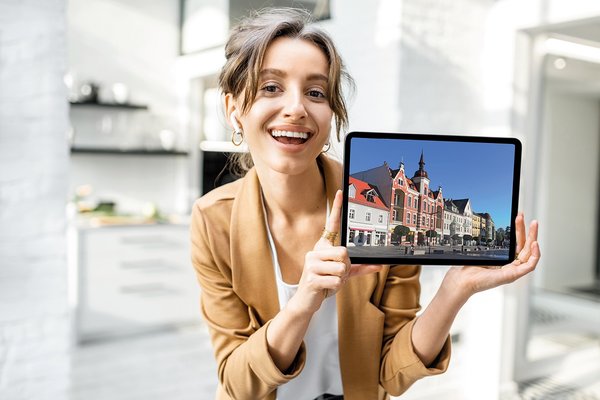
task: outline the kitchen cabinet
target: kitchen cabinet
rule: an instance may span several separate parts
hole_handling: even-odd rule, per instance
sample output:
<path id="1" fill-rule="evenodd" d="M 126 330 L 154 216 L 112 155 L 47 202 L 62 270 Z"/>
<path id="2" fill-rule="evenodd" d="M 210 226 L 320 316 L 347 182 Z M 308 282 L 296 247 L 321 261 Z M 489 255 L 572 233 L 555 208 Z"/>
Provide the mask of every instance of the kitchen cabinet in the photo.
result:
<path id="1" fill-rule="evenodd" d="M 79 229 L 77 233 L 77 293 L 76 334 L 78 341 L 82 343 L 169 328 L 182 324 L 199 321 L 199 287 L 191 264 L 189 244 L 189 225 L 165 224 L 150 225 L 113 226 Z"/>

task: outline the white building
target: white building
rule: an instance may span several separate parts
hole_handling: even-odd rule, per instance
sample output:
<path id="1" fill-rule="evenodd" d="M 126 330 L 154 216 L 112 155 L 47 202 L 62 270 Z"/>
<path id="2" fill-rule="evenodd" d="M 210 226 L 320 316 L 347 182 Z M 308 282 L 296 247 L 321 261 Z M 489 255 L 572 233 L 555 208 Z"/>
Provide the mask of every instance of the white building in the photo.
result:
<path id="1" fill-rule="evenodd" d="M 444 202 L 444 225 L 443 229 L 444 241 L 451 244 L 454 240 L 461 244 L 463 243 L 463 237 L 466 235 L 472 238 L 472 217 L 473 213 L 471 208 L 470 199 L 463 199 L 455 200 L 449 199 Z M 453 239 L 454 235 L 458 235 L 457 237 Z"/>
<path id="2" fill-rule="evenodd" d="M 348 241 L 351 242 L 374 246 L 388 244 L 386 240 L 387 236 L 389 219 L 389 208 L 383 200 L 376 186 L 370 185 L 369 183 L 350 177 L 349 184 L 349 194 L 348 198 L 349 202 L 348 219 Z"/>

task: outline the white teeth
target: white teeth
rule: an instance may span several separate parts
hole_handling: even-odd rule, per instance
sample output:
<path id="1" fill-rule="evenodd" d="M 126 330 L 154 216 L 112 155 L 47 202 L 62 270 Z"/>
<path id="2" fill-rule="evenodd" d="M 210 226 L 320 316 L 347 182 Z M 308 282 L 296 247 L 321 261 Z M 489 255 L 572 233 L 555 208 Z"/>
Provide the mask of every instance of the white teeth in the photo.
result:
<path id="1" fill-rule="evenodd" d="M 296 138 L 307 139 L 308 137 L 308 133 L 304 132 L 296 132 L 280 130 L 272 130 L 270 134 L 274 137 L 285 137 Z"/>

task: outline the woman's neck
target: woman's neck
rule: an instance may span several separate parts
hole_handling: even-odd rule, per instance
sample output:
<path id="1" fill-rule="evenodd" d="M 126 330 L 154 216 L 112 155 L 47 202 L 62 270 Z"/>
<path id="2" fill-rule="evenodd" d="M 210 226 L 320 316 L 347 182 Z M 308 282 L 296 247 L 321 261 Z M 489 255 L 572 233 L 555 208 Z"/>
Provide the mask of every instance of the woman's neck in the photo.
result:
<path id="1" fill-rule="evenodd" d="M 313 214 L 326 208 L 326 191 L 323 177 L 316 160 L 313 167 L 312 166 L 302 173 L 297 175 L 293 175 L 280 173 L 267 168 L 257 168 L 257 172 L 262 188 L 265 204 L 269 217 L 273 217 L 282 218 L 287 221 L 291 221 L 303 215 Z"/>

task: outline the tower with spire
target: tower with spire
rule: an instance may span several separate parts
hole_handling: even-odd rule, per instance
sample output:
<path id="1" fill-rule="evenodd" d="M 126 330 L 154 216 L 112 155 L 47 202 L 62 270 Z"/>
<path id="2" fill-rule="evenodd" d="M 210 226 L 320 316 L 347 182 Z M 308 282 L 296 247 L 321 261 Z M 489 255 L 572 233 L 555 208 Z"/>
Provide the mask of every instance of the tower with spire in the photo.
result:
<path id="1" fill-rule="evenodd" d="M 425 164 L 423 150 L 422 150 L 419 163 L 419 169 L 415 173 L 412 180 L 417 187 L 421 195 L 427 195 L 429 187 L 430 181 L 427 173 L 424 168 Z"/>

